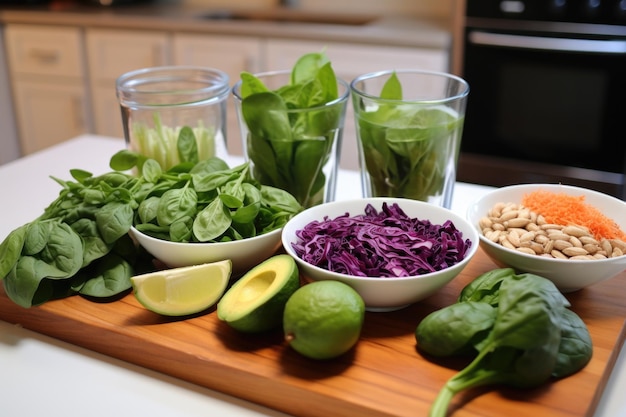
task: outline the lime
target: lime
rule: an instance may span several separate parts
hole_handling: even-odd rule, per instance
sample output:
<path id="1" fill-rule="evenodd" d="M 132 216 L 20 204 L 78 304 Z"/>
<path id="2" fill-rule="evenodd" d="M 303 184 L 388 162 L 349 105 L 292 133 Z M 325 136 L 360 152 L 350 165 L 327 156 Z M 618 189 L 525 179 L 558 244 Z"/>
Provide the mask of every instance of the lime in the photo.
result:
<path id="1" fill-rule="evenodd" d="M 286 304 L 283 319 L 283 327 L 286 341 L 299 353 L 313 359 L 327 359 L 336 357 L 346 352 L 356 344 L 359 338 L 364 318 L 365 307 L 364 302 L 360 295 L 348 285 L 338 281 L 319 281 L 303 286 L 292 295 Z"/>
<path id="2" fill-rule="evenodd" d="M 273 256 L 250 270 L 229 289 L 219 302 L 217 308 L 217 317 L 237 330 L 249 333 L 266 331 L 281 326 L 284 307 L 288 299 L 299 287 L 299 271 L 293 258 L 289 255 L 282 254 Z"/>
<path id="3" fill-rule="evenodd" d="M 217 262 L 170 269 L 149 273 L 132 277 L 131 281 L 135 296 L 142 305 L 149 310 L 166 316 L 179 316 L 193 314 L 204 310 L 214 305 L 225 292 L 231 274 L 232 266 L 230 259 Z"/>

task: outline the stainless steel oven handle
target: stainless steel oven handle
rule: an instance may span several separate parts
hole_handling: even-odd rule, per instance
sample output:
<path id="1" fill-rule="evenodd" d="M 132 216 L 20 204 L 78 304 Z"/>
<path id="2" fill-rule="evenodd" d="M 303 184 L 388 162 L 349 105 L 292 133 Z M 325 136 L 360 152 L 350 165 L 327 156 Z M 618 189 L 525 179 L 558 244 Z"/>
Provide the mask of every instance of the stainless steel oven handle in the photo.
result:
<path id="1" fill-rule="evenodd" d="M 478 31 L 470 31 L 468 35 L 469 42 L 476 45 L 495 46 L 524 49 L 535 49 L 551 51 L 563 51 L 592 53 L 626 54 L 626 41 L 618 40 L 595 40 L 545 37 L 537 36 L 525 36 L 505 34 L 501 34 Z"/>

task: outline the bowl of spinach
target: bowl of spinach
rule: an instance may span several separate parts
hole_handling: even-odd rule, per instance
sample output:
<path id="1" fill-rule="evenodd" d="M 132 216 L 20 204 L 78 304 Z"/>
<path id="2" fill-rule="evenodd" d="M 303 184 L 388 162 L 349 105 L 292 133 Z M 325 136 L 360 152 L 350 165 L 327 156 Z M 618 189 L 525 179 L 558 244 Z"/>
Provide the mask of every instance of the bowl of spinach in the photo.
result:
<path id="1" fill-rule="evenodd" d="M 304 208 L 334 200 L 335 181 L 349 89 L 346 82 L 336 77 L 330 62 L 324 53 L 311 53 L 301 57 L 291 70 L 254 74 L 243 72 L 240 80 L 233 88 L 239 119 L 245 155 L 250 164 L 252 177 L 264 184 L 285 190 L 294 196 Z"/>
<path id="2" fill-rule="evenodd" d="M 119 169 L 131 169 L 141 165 L 140 187 L 135 190 L 136 207 L 129 232 L 136 241 L 157 259 L 170 267 L 179 267 L 231 259 L 234 274 L 242 273 L 274 254 L 280 245 L 280 232 L 289 219 L 303 209 L 291 194 L 281 189 L 261 184 L 250 177 L 250 164 L 246 162 L 232 168 L 222 159 L 215 157 L 200 161 L 192 157 L 184 157 L 185 162 L 165 171 L 157 162 L 125 149 L 114 156 L 111 164 Z M 190 128 L 185 127 L 178 139 L 179 150 L 183 155 L 195 143 Z"/>
<path id="3" fill-rule="evenodd" d="M 39 217 L 13 230 L 0 244 L 0 279 L 9 298 L 25 309 L 51 300 L 80 294 L 97 300 L 112 300 L 131 289 L 131 276 L 154 270 L 154 258 L 171 267 L 183 266 L 231 259 L 234 274 L 243 273 L 270 256 L 280 247 L 281 230 L 288 220 L 303 209 L 292 195 L 283 190 L 261 184 L 250 177 L 248 162 L 231 168 L 217 156 L 200 161 L 194 130 L 185 125 L 177 137 L 176 150 L 180 163 L 166 170 L 156 160 L 130 150 L 122 150 L 111 157 L 110 167 L 114 170 L 98 176 L 81 169 L 71 169 L 72 180 L 54 179 L 62 188 L 58 196 Z"/>

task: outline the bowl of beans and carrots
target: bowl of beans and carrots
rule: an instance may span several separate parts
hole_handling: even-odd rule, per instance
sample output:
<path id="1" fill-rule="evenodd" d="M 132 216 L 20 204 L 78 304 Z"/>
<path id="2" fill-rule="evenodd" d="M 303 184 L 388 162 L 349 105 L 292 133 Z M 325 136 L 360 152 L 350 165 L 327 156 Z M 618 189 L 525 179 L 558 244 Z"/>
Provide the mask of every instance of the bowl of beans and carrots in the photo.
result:
<path id="1" fill-rule="evenodd" d="M 500 267 L 510 267 L 519 272 L 533 273 L 549 279 L 563 292 L 572 292 L 611 278 L 626 270 L 626 202 L 599 192 L 579 187 L 557 184 L 523 184 L 504 187 L 494 190 L 470 205 L 466 217 L 478 232 L 481 246 L 487 255 Z"/>

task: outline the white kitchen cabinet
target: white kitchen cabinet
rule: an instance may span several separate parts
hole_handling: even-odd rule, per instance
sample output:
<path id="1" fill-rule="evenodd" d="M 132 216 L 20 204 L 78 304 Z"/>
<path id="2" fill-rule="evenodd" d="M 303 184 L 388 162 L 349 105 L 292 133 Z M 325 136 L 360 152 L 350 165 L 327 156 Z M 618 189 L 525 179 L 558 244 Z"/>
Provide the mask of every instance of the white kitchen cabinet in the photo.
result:
<path id="1" fill-rule="evenodd" d="M 178 33 L 173 35 L 173 46 L 174 64 L 179 65 L 187 65 L 209 67 L 221 70 L 229 76 L 231 86 L 238 82 L 242 70 L 254 73 L 262 71 L 262 40 L 256 37 L 186 34 Z M 226 118 L 226 126 L 227 146 L 230 154 L 242 155 L 242 144 L 236 111 L 233 98 L 231 95 L 228 99 Z"/>
<path id="2" fill-rule="evenodd" d="M 448 51 L 443 49 L 432 49 L 411 47 L 389 46 L 379 46 L 360 44 L 333 42 L 293 40 L 268 39 L 266 46 L 266 64 L 268 70 L 290 69 L 300 56 L 309 52 L 318 52 L 324 50 L 329 57 L 338 76 L 349 82 L 356 76 L 369 72 L 393 69 L 418 69 L 440 71 L 448 71 Z"/>
<path id="3" fill-rule="evenodd" d="M 448 71 L 449 63 L 448 51 L 444 49 L 431 49 L 411 47 L 387 46 L 377 46 L 358 44 L 333 42 L 313 41 L 268 39 L 265 50 L 267 70 L 279 70 L 292 68 L 298 58 L 306 53 L 325 50 L 332 63 L 336 75 L 349 83 L 353 79 L 359 75 L 376 71 L 396 69 L 419 69 L 437 71 Z M 358 152 L 352 102 L 348 106 L 344 127 L 341 155 L 341 167 L 351 169 L 358 169 Z"/>
<path id="4" fill-rule="evenodd" d="M 119 104 L 117 100 L 115 83 L 117 78 L 124 73 L 137 69 L 171 64 L 171 42 L 170 37 L 167 33 L 159 31 L 96 29 L 87 29 L 85 35 L 89 70 L 95 133 L 108 136 L 123 138 L 123 129 Z"/>
<path id="5" fill-rule="evenodd" d="M 84 63 L 84 50 L 81 32 L 78 28 L 49 26 L 12 24 L 6 26 L 5 33 L 7 60 L 12 87 L 14 106 L 22 152 L 28 154 L 90 131 L 91 125 L 88 91 Z"/>
<path id="6" fill-rule="evenodd" d="M 19 80 L 13 84 L 16 110 L 23 154 L 28 154 L 45 148 L 89 131 L 88 126 L 88 114 L 85 109 L 88 105 L 85 93 L 85 86 L 79 84 L 49 83 L 45 81 L 35 81 Z"/>
<path id="7" fill-rule="evenodd" d="M 115 91 L 115 81 L 120 75 L 135 69 L 167 65 L 188 65 L 212 67 L 225 71 L 229 75 L 231 87 L 239 80 L 242 70 L 254 73 L 273 70 L 290 69 L 299 57 L 308 52 L 326 50 L 339 77 L 349 82 L 361 73 L 387 69 L 412 68 L 448 71 L 448 49 L 372 45 L 353 43 L 287 39 L 263 36 L 206 34 L 186 32 L 182 29 L 173 31 L 141 29 L 134 30 L 98 27 L 70 26 L 52 26 L 33 24 L 8 24 L 5 30 L 6 52 L 16 120 L 23 153 L 29 153 L 79 134 L 88 132 L 123 138 L 121 115 Z M 356 139 L 352 108 L 350 102 L 345 124 L 341 165 L 345 168 L 358 168 Z M 234 99 L 230 95 L 227 110 L 227 125 L 228 148 L 231 154 L 242 154 L 242 146 Z"/>

